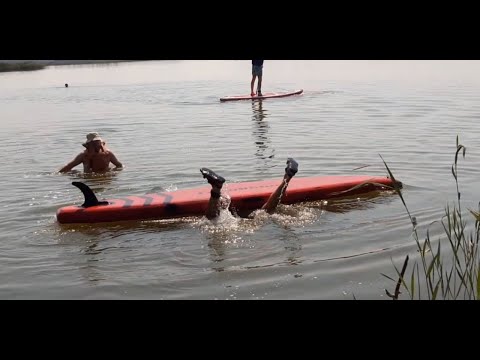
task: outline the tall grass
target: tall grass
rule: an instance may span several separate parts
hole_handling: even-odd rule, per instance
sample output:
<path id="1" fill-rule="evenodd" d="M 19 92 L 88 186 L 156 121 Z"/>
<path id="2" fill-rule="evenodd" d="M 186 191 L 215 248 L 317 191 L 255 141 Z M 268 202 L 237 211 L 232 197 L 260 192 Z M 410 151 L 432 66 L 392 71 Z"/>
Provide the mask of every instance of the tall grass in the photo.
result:
<path id="1" fill-rule="evenodd" d="M 417 230 L 417 222 L 415 217 L 411 215 L 403 196 L 400 188 L 395 185 L 395 191 L 400 197 L 410 219 L 413 229 L 412 235 L 416 243 L 420 261 L 416 261 L 411 268 L 410 274 L 406 275 L 409 259 L 408 254 L 403 264 L 401 271 L 394 265 L 398 281 L 382 273 L 382 275 L 395 282 L 396 286 L 393 294 L 386 290 L 387 295 L 395 300 L 399 299 L 402 288 L 407 292 L 409 299 L 448 300 L 455 300 L 462 299 L 473 300 L 480 299 L 480 260 L 478 250 L 480 230 L 480 211 L 469 210 L 468 216 L 462 213 L 461 195 L 459 186 L 457 165 L 460 153 L 465 158 L 466 148 L 460 144 L 457 135 L 455 157 L 451 170 L 455 180 L 457 197 L 452 206 L 447 204 L 444 215 L 439 222 L 442 224 L 445 235 L 434 244 L 427 229 L 425 239 L 421 240 Z M 475 221 L 475 229 L 468 234 L 466 233 L 467 219 L 472 220 L 471 215 Z M 382 158 L 385 166 L 391 178 L 395 179 L 388 166 Z"/>
<path id="2" fill-rule="evenodd" d="M 16 63 L 12 64 L 8 63 L 0 63 L 0 72 L 25 71 L 27 71 L 40 70 L 45 68 L 45 65 L 43 65 L 32 63 L 24 62 L 26 63 Z"/>

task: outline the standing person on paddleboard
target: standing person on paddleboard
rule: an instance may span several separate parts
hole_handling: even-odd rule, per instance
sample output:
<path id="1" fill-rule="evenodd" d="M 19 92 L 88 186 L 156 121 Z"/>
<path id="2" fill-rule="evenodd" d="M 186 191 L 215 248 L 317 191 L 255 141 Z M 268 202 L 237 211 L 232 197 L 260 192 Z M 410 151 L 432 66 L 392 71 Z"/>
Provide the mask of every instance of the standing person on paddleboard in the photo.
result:
<path id="1" fill-rule="evenodd" d="M 257 92 L 257 96 L 262 96 L 261 86 L 262 84 L 263 66 L 264 60 L 252 60 L 252 70 L 251 91 L 251 97 L 255 96 L 254 89 L 253 91 L 256 78 L 258 77 Z"/>
<path id="2" fill-rule="evenodd" d="M 113 163 L 116 167 L 118 169 L 123 167 L 122 163 L 118 160 L 113 152 L 106 147 L 105 143 L 98 133 L 94 132 L 86 135 L 87 141 L 82 144 L 86 149 L 85 151 L 79 154 L 69 163 L 59 170 L 60 173 L 68 172 L 78 165 L 83 163 L 84 167 L 84 172 L 105 172 L 110 170 L 109 163 Z"/>
<path id="3" fill-rule="evenodd" d="M 209 201 L 206 213 L 206 217 L 210 220 L 215 219 L 220 214 L 221 204 L 221 190 L 225 181 L 225 179 L 207 168 L 201 168 L 200 171 L 204 177 L 212 187 Z M 285 174 L 282 182 L 270 196 L 266 203 L 260 208 L 270 214 L 274 213 L 278 205 L 281 201 L 286 192 L 289 182 L 298 171 L 298 164 L 294 159 L 289 158 L 286 163 Z"/>

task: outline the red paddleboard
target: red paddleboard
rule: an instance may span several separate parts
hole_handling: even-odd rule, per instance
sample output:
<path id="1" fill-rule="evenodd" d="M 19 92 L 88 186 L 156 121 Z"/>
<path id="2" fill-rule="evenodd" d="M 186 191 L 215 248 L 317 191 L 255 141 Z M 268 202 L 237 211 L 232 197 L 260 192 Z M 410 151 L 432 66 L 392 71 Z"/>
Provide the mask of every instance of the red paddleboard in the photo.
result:
<path id="1" fill-rule="evenodd" d="M 247 95 L 228 96 L 220 98 L 220 101 L 224 102 L 227 101 L 248 100 L 257 100 L 273 98 L 280 98 L 285 97 L 302 94 L 304 89 L 300 89 L 293 92 L 278 92 L 264 93 L 260 96 L 254 95 L 255 96 Z"/>
<path id="2" fill-rule="evenodd" d="M 201 187 L 170 192 L 158 193 L 107 200 L 102 204 L 92 205 L 91 200 L 88 207 L 80 206 L 68 206 L 57 209 L 57 222 L 62 223 L 90 223 L 173 218 L 204 215 L 209 201 L 211 186 L 207 185 Z M 286 204 L 327 199 L 369 192 L 375 190 L 392 189 L 393 181 L 387 177 L 361 176 L 320 176 L 316 177 L 293 178 L 290 182 L 282 203 Z M 236 211 L 251 211 L 261 208 L 282 181 L 281 179 L 233 183 L 225 183 L 221 192 L 231 197 L 230 209 Z M 86 185 L 79 183 L 90 191 L 95 203 L 98 201 L 93 193 Z M 86 198 L 84 205 L 90 201 Z"/>

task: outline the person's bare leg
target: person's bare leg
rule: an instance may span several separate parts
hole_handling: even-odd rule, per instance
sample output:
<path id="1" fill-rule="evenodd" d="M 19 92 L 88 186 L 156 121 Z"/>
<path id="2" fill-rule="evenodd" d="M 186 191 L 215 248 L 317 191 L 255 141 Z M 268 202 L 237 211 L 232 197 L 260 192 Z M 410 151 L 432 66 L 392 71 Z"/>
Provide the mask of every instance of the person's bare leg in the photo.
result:
<path id="1" fill-rule="evenodd" d="M 219 216 L 220 210 L 220 203 L 221 189 L 225 180 L 224 178 L 216 174 L 211 170 L 207 168 L 201 168 L 200 171 L 202 173 L 203 177 L 207 179 L 208 183 L 211 184 L 212 188 L 208 206 L 205 216 L 210 220 L 211 220 Z"/>
<path id="2" fill-rule="evenodd" d="M 254 88 L 256 77 L 256 75 L 252 74 L 251 87 L 251 96 L 255 96 Z"/>
<path id="3" fill-rule="evenodd" d="M 258 96 L 262 96 L 261 85 L 262 87 L 262 75 L 259 75 L 258 78 L 257 90 L 257 94 Z"/>
<path id="4" fill-rule="evenodd" d="M 273 213 L 285 194 L 289 183 L 298 170 L 298 163 L 294 159 L 290 158 L 287 161 L 287 166 L 285 169 L 285 174 L 282 182 L 279 186 L 269 198 L 262 208 L 264 210 L 271 215 Z"/>

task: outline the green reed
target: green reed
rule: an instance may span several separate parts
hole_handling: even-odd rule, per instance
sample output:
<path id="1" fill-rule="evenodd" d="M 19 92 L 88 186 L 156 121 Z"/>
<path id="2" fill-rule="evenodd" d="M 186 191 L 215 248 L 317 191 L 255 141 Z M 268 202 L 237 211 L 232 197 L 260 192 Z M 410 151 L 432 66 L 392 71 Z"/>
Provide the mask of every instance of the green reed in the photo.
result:
<path id="1" fill-rule="evenodd" d="M 395 179 L 386 162 L 382 160 L 390 176 L 394 182 L 394 187 L 406 210 L 413 227 L 412 235 L 416 243 L 420 259 L 414 263 L 410 271 L 410 275 L 405 276 L 410 256 L 406 256 L 401 271 L 394 265 L 398 281 L 382 273 L 382 275 L 395 282 L 396 286 L 393 294 L 386 290 L 387 295 L 395 300 L 399 299 L 402 288 L 406 291 L 410 299 L 447 300 L 456 300 L 461 299 L 472 300 L 480 299 L 480 261 L 478 249 L 480 234 L 480 208 L 478 212 L 468 209 L 475 221 L 475 230 L 466 234 L 467 219 L 462 212 L 461 195 L 459 186 L 457 165 L 460 152 L 465 159 L 466 148 L 460 144 L 457 135 L 455 158 L 451 170 L 455 180 L 457 197 L 453 205 L 447 204 L 444 216 L 438 221 L 442 224 L 445 236 L 435 241 L 431 239 L 428 228 L 424 239 L 421 240 L 417 230 L 417 223 L 416 218 L 412 216 L 407 206 L 400 187 L 396 185 Z"/>

